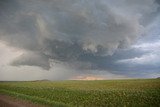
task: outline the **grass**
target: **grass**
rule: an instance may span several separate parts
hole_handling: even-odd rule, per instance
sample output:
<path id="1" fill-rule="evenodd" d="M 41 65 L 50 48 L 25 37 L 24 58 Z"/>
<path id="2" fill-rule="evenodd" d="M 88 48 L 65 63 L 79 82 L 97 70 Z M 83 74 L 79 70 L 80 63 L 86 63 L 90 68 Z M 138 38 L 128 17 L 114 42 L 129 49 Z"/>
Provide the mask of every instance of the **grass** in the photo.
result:
<path id="1" fill-rule="evenodd" d="M 160 79 L 137 79 L 133 80 L 111 80 L 89 81 L 56 81 L 52 82 L 48 81 L 26 82 L 0 82 L 0 93 L 12 95 L 21 98 L 29 100 L 35 102 L 35 103 L 44 104 L 48 106 L 63 107 L 68 106 L 72 106 L 93 107 L 107 107 L 105 106 L 112 107 L 132 107 L 143 106 L 156 107 L 160 106 Z"/>

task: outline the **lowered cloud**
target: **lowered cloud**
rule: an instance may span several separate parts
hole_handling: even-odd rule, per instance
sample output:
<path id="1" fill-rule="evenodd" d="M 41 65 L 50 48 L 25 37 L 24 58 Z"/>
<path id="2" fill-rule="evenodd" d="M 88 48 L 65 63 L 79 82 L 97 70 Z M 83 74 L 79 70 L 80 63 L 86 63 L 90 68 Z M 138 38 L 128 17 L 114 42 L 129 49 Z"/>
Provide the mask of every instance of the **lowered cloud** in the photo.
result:
<path id="1" fill-rule="evenodd" d="M 49 70 L 54 72 L 59 71 L 64 71 L 61 69 L 55 70 L 56 66 L 58 66 L 54 64 L 58 64 L 60 68 L 64 68 L 68 74 L 67 79 L 73 72 L 69 74 L 69 71 L 74 71 L 74 75 L 75 74 L 87 74 L 90 70 L 98 72 L 98 70 L 102 70 L 108 72 L 113 73 L 124 74 L 119 70 L 114 68 L 116 65 L 120 70 L 116 62 L 119 60 L 127 60 L 125 59 L 120 59 L 122 55 L 124 51 L 121 50 L 128 48 L 135 43 L 138 38 L 146 33 L 146 30 L 150 24 L 154 20 L 153 16 L 157 17 L 159 6 L 157 1 L 151 0 L 135 0 L 134 2 L 131 0 L 121 0 L 117 1 L 113 0 L 99 0 L 101 1 L 93 0 L 66 0 L 34 0 L 36 1 L 28 0 L 29 1 L 21 0 L 0 0 L 0 40 L 4 42 L 9 46 L 18 49 L 24 52 L 9 63 L 13 66 L 28 66 L 32 67 L 37 66 L 42 68 L 45 70 Z M 117 55 L 121 51 L 122 53 L 122 54 Z M 145 22 L 149 23 L 146 26 Z M 66 78 L 64 77 L 58 77 L 61 78 Z M 148 19 L 145 17 L 150 17 Z M 135 52 L 133 53 L 140 54 Z"/>

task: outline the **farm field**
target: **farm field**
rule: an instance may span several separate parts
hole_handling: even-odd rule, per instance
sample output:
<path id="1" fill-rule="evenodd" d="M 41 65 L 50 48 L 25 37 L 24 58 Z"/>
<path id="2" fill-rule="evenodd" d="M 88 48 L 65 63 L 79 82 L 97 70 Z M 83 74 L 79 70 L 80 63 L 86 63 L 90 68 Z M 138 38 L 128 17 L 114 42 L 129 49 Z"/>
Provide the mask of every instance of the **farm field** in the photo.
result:
<path id="1" fill-rule="evenodd" d="M 41 81 L 19 82 L 0 82 L 0 94 L 4 94 L 31 101 L 35 103 L 41 104 L 52 107 L 78 107 L 118 107 L 135 107 L 139 106 L 158 107 L 160 106 L 160 79 L 131 79 L 127 80 L 106 80 L 84 81 L 80 81 L 76 80 L 76 81 L 71 80 L 65 81 Z"/>

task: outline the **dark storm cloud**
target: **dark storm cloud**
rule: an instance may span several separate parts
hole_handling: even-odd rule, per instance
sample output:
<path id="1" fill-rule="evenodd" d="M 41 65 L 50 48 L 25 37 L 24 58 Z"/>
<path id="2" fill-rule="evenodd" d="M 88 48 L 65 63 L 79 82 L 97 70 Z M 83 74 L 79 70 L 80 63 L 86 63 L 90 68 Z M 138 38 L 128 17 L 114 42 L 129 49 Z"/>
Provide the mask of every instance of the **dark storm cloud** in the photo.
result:
<path id="1" fill-rule="evenodd" d="M 82 70 L 86 69 L 90 69 L 107 70 L 111 72 L 122 71 L 124 67 L 114 62 L 118 60 L 130 58 L 141 55 L 141 52 L 137 52 L 136 50 L 130 50 L 128 51 L 123 49 L 128 47 L 136 41 L 138 37 L 142 35 L 146 26 L 144 23 L 150 23 L 154 20 L 153 15 L 156 17 L 159 11 L 157 2 L 153 0 L 125 0 L 121 0 L 117 1 L 113 0 L 70 0 L 13 0 L 0 0 L 0 40 L 5 41 L 9 45 L 20 49 L 25 51 L 25 53 L 11 63 L 17 66 L 21 65 L 38 66 L 48 70 L 53 62 L 64 63 L 74 68 Z M 148 19 L 145 17 L 149 17 Z"/>

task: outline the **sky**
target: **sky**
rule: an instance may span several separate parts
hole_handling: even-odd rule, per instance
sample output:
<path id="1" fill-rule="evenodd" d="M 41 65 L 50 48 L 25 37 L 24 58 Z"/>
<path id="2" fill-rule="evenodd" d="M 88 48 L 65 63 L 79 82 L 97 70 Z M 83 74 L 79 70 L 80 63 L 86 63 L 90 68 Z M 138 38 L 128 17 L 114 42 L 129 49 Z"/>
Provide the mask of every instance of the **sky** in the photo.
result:
<path id="1" fill-rule="evenodd" d="M 38 80 L 44 79 L 55 80 L 69 80 L 73 79 L 78 80 L 120 79 L 137 78 L 155 78 L 160 77 L 160 0 L 0 0 L 0 80 L 7 81 L 15 81 Z"/>

